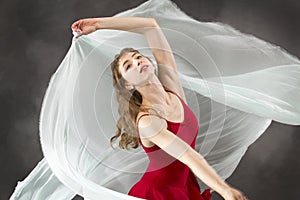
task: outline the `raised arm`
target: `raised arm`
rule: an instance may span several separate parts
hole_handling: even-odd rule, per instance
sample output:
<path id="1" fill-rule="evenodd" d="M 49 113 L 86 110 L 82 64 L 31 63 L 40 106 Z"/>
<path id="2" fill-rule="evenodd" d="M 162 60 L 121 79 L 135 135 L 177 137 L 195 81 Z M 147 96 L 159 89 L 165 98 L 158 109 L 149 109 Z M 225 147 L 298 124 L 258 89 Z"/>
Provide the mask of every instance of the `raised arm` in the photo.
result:
<path id="1" fill-rule="evenodd" d="M 186 103 L 187 103 L 183 88 L 180 81 L 175 60 L 173 53 L 169 44 L 163 32 L 158 24 L 155 19 L 155 25 L 152 29 L 148 29 L 144 34 L 147 40 L 149 45 L 158 65 L 158 77 L 162 84 L 172 91 L 179 95 L 184 101 Z"/>
<path id="2" fill-rule="evenodd" d="M 142 34 L 146 37 L 147 41 L 158 66 L 158 77 L 162 84 L 170 90 L 177 94 L 187 103 L 185 95 L 179 78 L 175 61 L 174 56 L 171 49 L 169 44 L 164 34 L 158 24 L 154 18 L 134 17 L 103 17 L 99 18 L 90 18 L 82 19 L 77 21 L 72 24 L 72 31 L 81 31 L 79 35 L 85 35 L 99 29 L 111 29 L 127 31 Z"/>
<path id="3" fill-rule="evenodd" d="M 223 181 L 211 166 L 207 162 L 204 158 L 184 141 L 180 138 L 168 130 L 167 127 L 166 121 L 154 115 L 147 115 L 140 118 L 138 126 L 140 137 L 148 139 L 154 143 L 167 153 L 180 161 L 188 166 L 194 173 L 198 177 L 205 183 L 210 187 L 216 191 L 227 200 L 247 200 L 240 191 L 233 188 Z"/>

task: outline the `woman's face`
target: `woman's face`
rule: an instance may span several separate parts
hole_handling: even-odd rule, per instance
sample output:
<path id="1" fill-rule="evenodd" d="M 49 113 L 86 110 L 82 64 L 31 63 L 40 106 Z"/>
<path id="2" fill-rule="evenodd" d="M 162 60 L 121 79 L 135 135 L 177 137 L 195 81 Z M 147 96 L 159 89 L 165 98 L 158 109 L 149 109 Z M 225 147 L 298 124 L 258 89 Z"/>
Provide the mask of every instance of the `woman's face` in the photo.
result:
<path id="1" fill-rule="evenodd" d="M 141 54 L 137 52 L 126 52 L 119 60 L 119 69 L 122 75 L 122 76 L 129 85 L 135 86 L 137 85 L 142 86 L 147 80 L 149 76 L 149 74 L 154 73 L 154 67 L 150 61 L 145 57 Z"/>

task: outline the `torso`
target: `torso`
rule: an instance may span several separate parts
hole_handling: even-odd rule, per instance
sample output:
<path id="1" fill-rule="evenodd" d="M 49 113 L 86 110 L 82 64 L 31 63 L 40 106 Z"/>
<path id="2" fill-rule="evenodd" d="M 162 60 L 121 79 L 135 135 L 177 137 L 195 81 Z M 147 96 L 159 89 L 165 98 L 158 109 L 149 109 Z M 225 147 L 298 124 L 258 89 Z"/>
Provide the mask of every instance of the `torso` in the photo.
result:
<path id="1" fill-rule="evenodd" d="M 183 122 L 184 118 L 184 108 L 182 103 L 178 96 L 175 96 L 177 95 L 167 91 L 166 92 L 170 95 L 171 101 L 171 106 L 170 104 L 169 108 L 165 108 L 165 112 L 166 110 L 165 116 L 162 117 L 168 121 L 178 123 Z M 154 146 L 155 144 L 149 140 L 140 138 L 142 143 L 145 147 L 150 148 Z M 139 112 L 136 119 L 138 120 L 142 114 L 148 114 L 145 112 Z M 174 112 L 174 110 L 178 111 L 180 112 Z"/>

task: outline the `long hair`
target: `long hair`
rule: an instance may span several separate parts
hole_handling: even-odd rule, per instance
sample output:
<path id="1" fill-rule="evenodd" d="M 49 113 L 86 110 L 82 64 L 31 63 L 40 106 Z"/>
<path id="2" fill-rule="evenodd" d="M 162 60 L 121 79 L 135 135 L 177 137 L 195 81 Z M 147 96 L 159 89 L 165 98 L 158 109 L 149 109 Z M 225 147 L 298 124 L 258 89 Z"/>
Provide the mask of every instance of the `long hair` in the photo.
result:
<path id="1" fill-rule="evenodd" d="M 131 48 L 123 48 L 119 54 L 115 55 L 114 61 L 110 64 L 112 73 L 113 82 L 113 86 L 115 90 L 116 99 L 118 104 L 118 108 L 119 118 L 116 125 L 117 130 L 114 136 L 110 140 L 110 144 L 113 149 L 116 149 L 111 145 L 117 138 L 121 136 L 119 143 L 119 148 L 128 150 L 128 146 L 129 146 L 135 149 L 139 146 L 138 135 L 136 124 L 136 118 L 139 112 L 140 111 L 145 112 L 149 112 L 150 108 L 141 105 L 142 103 L 142 95 L 136 89 L 129 90 L 125 88 L 125 81 L 121 74 L 119 70 L 119 60 L 125 53 L 130 52 L 135 52 L 139 53 L 139 51 L 135 49 Z M 149 57 L 145 56 L 152 64 L 154 67 L 155 65 Z M 151 108 L 155 113 L 159 113 L 156 110 Z"/>

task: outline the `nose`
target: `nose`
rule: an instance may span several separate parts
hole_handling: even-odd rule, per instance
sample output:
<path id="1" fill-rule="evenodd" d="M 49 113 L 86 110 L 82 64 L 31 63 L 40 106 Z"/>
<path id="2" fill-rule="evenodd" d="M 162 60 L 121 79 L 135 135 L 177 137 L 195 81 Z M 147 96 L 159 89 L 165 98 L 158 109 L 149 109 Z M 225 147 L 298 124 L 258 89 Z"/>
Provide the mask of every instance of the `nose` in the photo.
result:
<path id="1" fill-rule="evenodd" d="M 141 60 L 137 61 L 139 60 L 135 60 L 136 67 L 137 66 L 141 66 L 142 62 Z"/>
<path id="2" fill-rule="evenodd" d="M 139 62 L 138 60 L 138 65 L 139 67 L 142 63 L 141 59 Z"/>

